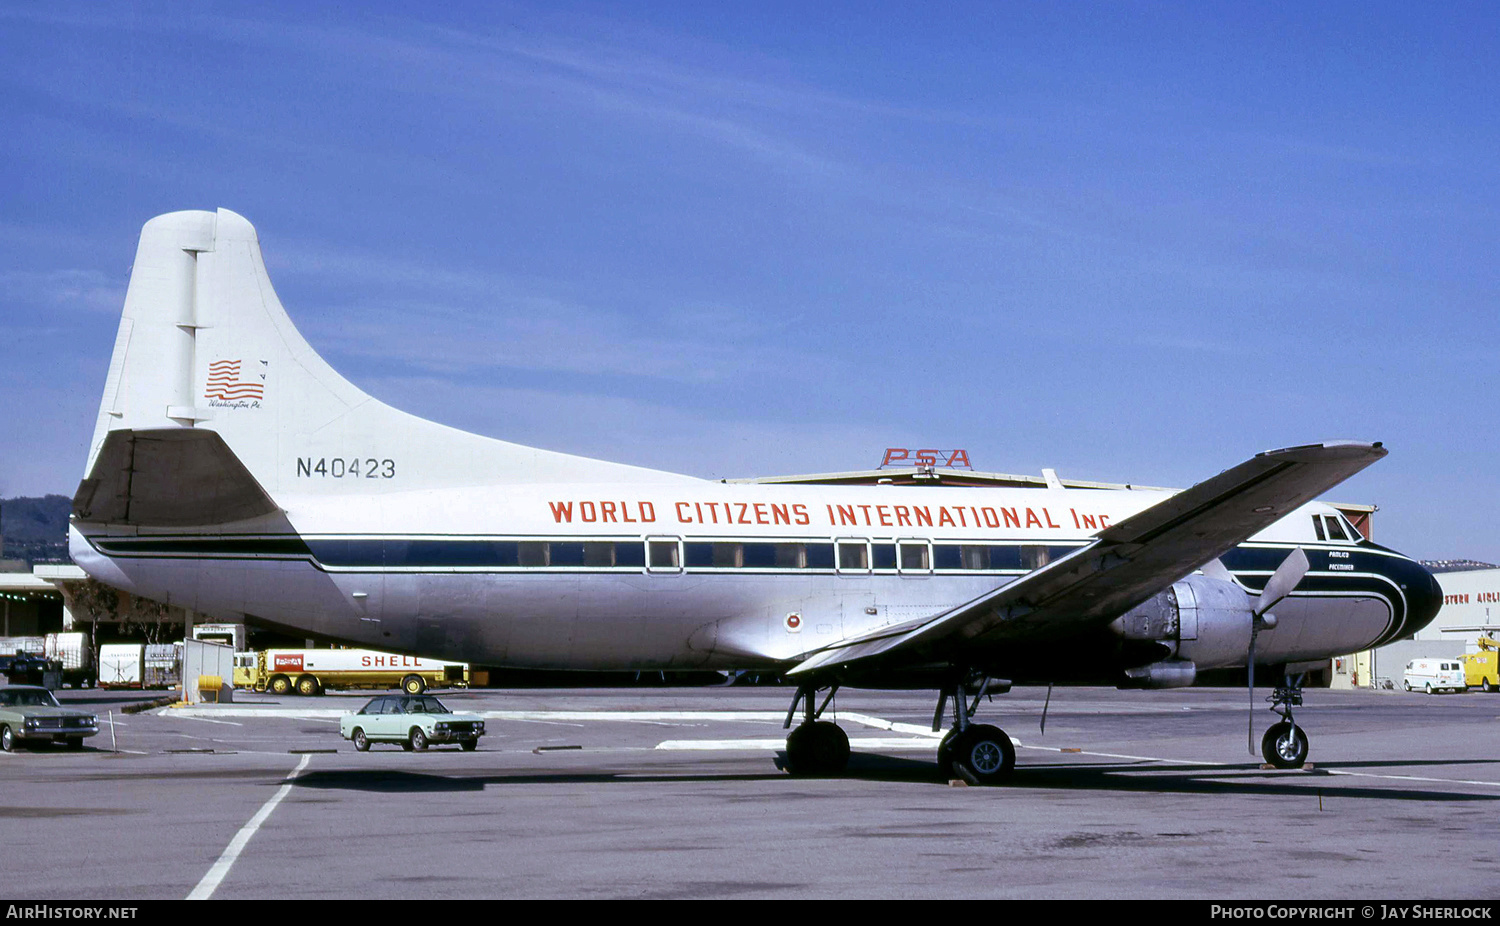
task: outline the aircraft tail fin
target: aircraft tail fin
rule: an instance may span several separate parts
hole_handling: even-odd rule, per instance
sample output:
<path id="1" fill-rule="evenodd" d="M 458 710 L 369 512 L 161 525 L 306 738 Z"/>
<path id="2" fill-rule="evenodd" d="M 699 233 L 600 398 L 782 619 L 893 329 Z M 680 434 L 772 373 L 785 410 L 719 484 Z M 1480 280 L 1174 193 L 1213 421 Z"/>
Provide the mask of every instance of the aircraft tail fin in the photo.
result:
<path id="1" fill-rule="evenodd" d="M 106 452 L 126 446 L 109 440 L 119 431 L 149 433 L 153 449 L 202 455 L 208 444 L 171 445 L 159 433 L 175 429 L 214 432 L 264 494 L 359 494 L 517 482 L 620 481 L 663 482 L 687 477 L 545 451 L 474 435 L 401 412 L 376 400 L 342 377 L 318 355 L 293 325 L 269 281 L 255 228 L 239 214 L 223 210 L 174 212 L 148 221 L 142 231 L 87 466 L 89 479 Z"/>

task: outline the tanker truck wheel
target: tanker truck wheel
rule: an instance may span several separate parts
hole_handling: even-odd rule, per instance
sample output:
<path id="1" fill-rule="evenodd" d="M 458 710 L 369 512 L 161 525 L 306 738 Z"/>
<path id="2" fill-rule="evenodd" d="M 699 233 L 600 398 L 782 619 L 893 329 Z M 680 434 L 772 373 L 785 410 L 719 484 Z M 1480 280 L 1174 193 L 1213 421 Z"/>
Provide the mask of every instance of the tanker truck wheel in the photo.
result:
<path id="1" fill-rule="evenodd" d="M 320 693 L 320 686 L 316 677 L 309 675 L 303 675 L 297 679 L 296 687 L 298 694 L 306 696 L 312 696 Z"/>
<path id="2" fill-rule="evenodd" d="M 273 694 L 278 695 L 284 695 L 290 693 L 293 689 L 291 681 L 285 676 L 278 675 L 272 678 L 268 686 L 269 691 Z"/>
<path id="3" fill-rule="evenodd" d="M 410 695 L 416 695 L 421 694 L 425 691 L 426 685 L 424 679 L 419 676 L 411 675 L 404 678 L 402 682 L 402 687 L 405 692 Z"/>

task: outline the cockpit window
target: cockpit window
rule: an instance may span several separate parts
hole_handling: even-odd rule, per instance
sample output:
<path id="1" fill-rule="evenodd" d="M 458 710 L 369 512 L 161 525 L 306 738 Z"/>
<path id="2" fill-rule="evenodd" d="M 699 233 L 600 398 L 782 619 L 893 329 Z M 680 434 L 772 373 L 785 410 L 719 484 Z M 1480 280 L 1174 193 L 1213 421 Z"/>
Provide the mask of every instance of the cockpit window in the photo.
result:
<path id="1" fill-rule="evenodd" d="M 1347 542 L 1363 540 L 1363 536 L 1349 521 L 1339 514 L 1326 515 L 1322 514 L 1317 514 L 1312 516 L 1316 538 L 1320 541 L 1338 541 Z"/>

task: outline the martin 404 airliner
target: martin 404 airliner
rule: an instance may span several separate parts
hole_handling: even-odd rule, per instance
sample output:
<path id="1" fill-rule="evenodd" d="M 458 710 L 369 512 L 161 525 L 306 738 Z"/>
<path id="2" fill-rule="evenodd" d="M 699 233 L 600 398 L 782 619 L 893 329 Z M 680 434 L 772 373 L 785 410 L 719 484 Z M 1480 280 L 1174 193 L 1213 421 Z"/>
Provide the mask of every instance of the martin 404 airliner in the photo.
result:
<path id="1" fill-rule="evenodd" d="M 1414 561 L 1362 538 L 1335 508 L 1313 500 L 1386 454 L 1380 443 L 1330 442 L 1261 453 L 1185 491 L 729 484 L 536 449 L 470 434 L 409 415 L 375 400 L 335 372 L 297 332 L 270 285 L 255 229 L 240 215 L 222 210 L 174 212 L 148 221 L 141 235 L 86 469 L 72 506 L 71 555 L 89 574 L 112 586 L 219 617 L 237 615 L 347 643 L 495 666 L 579 670 L 749 670 L 783 674 L 799 685 L 788 713 L 785 765 L 793 774 L 837 774 L 846 767 L 848 736 L 821 715 L 839 687 L 937 690 L 934 732 L 952 715 L 937 755 L 944 772 L 991 784 L 1012 773 L 1015 744 L 997 727 L 972 721 L 980 699 L 1018 682 L 1112 682 L 1126 688 L 1189 686 L 1202 669 L 1248 666 L 1264 665 L 1282 679 L 1271 700 L 1282 719 L 1266 731 L 1261 751 L 1277 767 L 1301 766 L 1309 741 L 1291 714 L 1302 698 L 1298 664 L 1353 652 L 1414 633 L 1432 620 L 1442 598 L 1434 578 Z"/>

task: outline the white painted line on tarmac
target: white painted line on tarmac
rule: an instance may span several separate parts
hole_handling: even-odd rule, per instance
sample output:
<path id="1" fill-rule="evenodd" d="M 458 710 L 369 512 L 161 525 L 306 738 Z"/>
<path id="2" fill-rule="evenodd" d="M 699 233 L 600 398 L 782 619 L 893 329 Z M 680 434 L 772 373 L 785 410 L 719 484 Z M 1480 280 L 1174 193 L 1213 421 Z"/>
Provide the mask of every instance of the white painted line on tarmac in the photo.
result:
<path id="1" fill-rule="evenodd" d="M 881 718 L 845 711 L 836 713 L 837 718 L 866 726 L 935 739 L 940 739 L 946 734 L 947 730 L 932 731 L 929 726 L 888 721 Z"/>
<path id="2" fill-rule="evenodd" d="M 1341 770 L 1321 769 L 1330 775 L 1377 778 L 1381 779 L 1435 783 L 1474 785 L 1489 787 L 1500 787 L 1500 782 L 1472 780 L 1449 779 L 1415 776 L 1385 775 Z"/>
<path id="3" fill-rule="evenodd" d="M 512 722 L 525 723 L 533 723 L 547 725 L 559 725 L 581 728 L 586 725 L 582 723 L 549 720 L 533 719 L 510 718 Z"/>
<path id="4" fill-rule="evenodd" d="M 1360 777 L 1394 781 L 1409 781 L 1461 785 L 1474 785 L 1486 787 L 1500 787 L 1500 782 L 1490 781 L 1382 774 L 1322 768 L 1315 765 L 1314 770 L 1332 776 Z M 1173 765 L 1198 766 L 1211 766 L 1228 770 L 1236 768 L 1236 764 L 1214 761 L 1177 759 L 1096 752 L 1079 749 L 1070 750 L 1069 754 Z M 1012 736 L 1014 746 L 1035 750 L 1061 752 L 1061 747 L 1026 746 Z M 1269 774 L 1294 774 L 1296 770 L 1264 770 Z"/>
<path id="5" fill-rule="evenodd" d="M 281 787 L 239 831 L 231 841 L 223 853 L 186 899 L 191 900 L 204 900 L 209 899 L 227 874 L 249 841 L 293 787 L 292 782 L 308 764 L 311 758 L 309 754 L 303 756 L 299 763 L 286 779 Z"/>
<path id="6" fill-rule="evenodd" d="M 152 712 L 158 716 L 174 716 L 189 717 L 201 719 L 213 717 L 270 718 L 287 718 L 310 719 L 324 717 L 338 718 L 351 711 L 332 709 L 265 707 L 256 707 L 227 705 L 208 707 L 201 706 L 177 708 L 162 708 Z"/>
<path id="7" fill-rule="evenodd" d="M 623 722 L 736 721 L 759 722 L 784 720 L 786 712 L 744 711 L 636 711 L 628 710 L 606 711 L 530 710 L 482 710 L 471 712 L 488 719 L 522 721 L 568 722 L 604 721 Z M 269 707 L 225 705 L 159 709 L 159 716 L 179 716 L 201 719 L 221 717 L 299 719 L 338 718 L 355 711 L 348 710 L 287 707 Z"/>
<path id="8" fill-rule="evenodd" d="M 626 722 L 715 720 L 722 721 L 784 721 L 785 712 L 731 711 L 561 711 L 534 710 L 530 711 L 482 711 L 476 712 L 487 719 L 508 720 L 593 721 L 622 721 Z"/>
<path id="9" fill-rule="evenodd" d="M 659 743 L 655 748 L 659 750 L 700 751 L 783 751 L 786 747 L 785 739 L 770 739 L 696 740 L 670 740 Z M 850 748 L 893 750 L 904 749 L 929 751 L 935 748 L 932 739 L 888 738 L 857 738 L 850 738 Z"/>
<path id="10" fill-rule="evenodd" d="M 180 714 L 170 714 L 165 716 L 194 720 L 202 722 L 239 726 L 245 725 L 239 722 L 215 719 L 178 713 Z"/>

